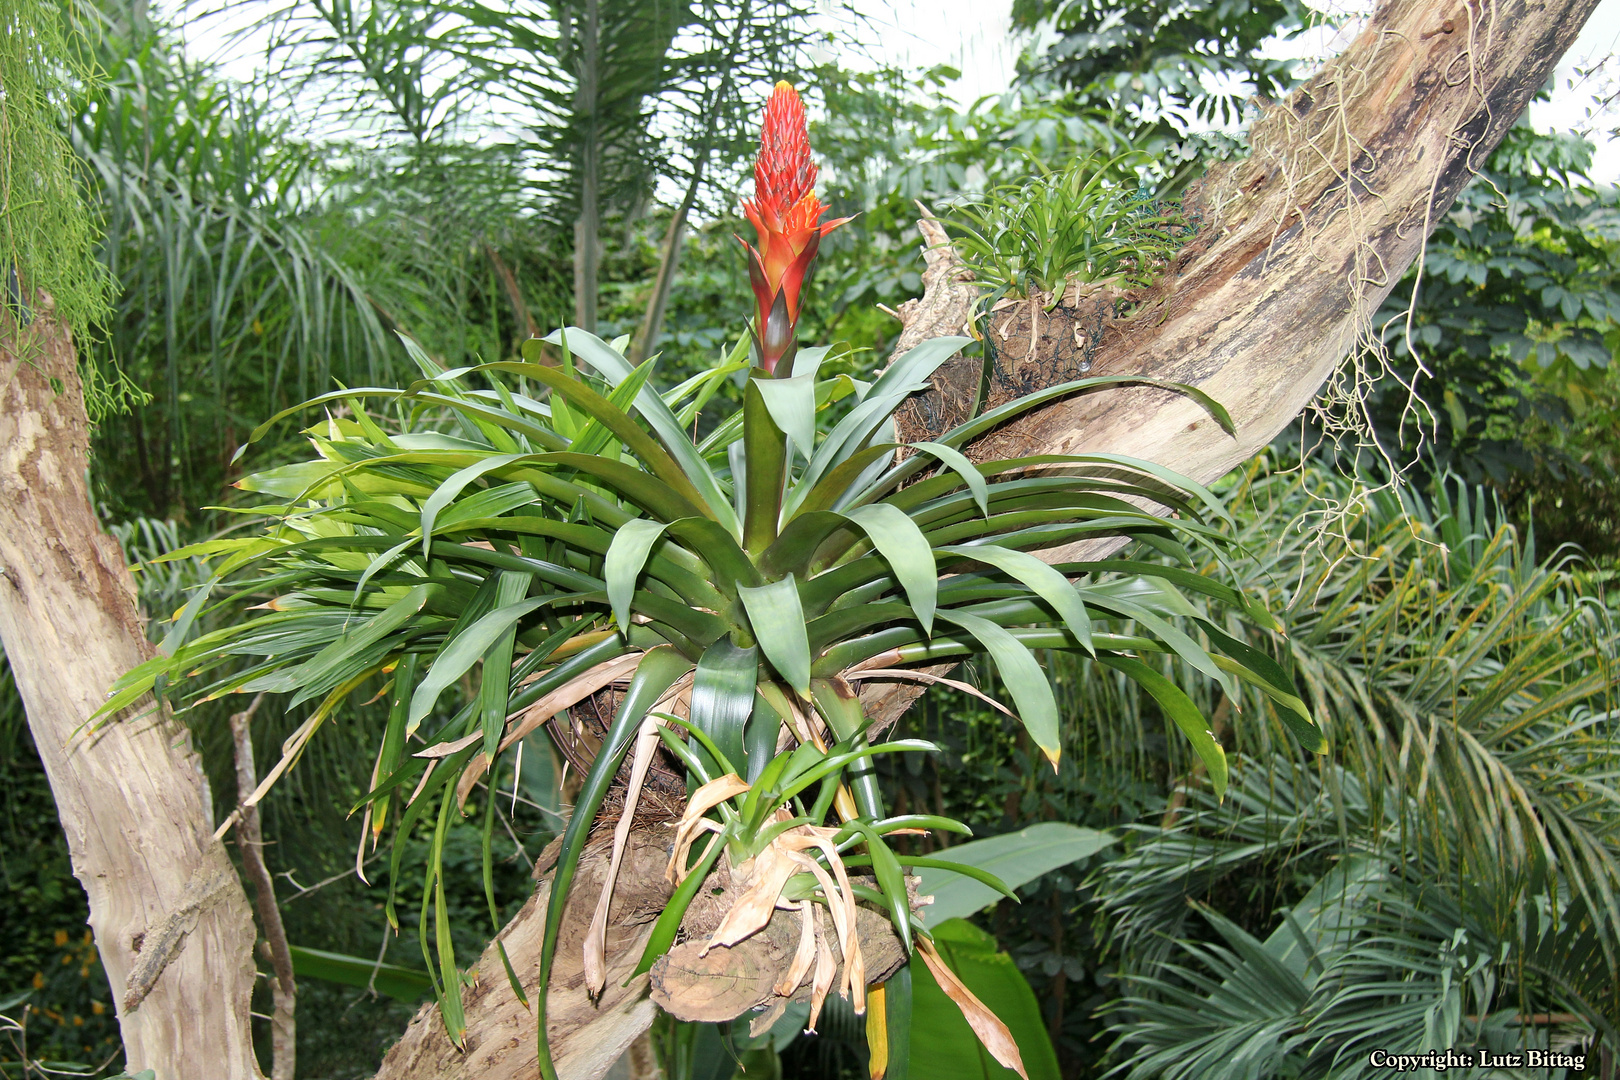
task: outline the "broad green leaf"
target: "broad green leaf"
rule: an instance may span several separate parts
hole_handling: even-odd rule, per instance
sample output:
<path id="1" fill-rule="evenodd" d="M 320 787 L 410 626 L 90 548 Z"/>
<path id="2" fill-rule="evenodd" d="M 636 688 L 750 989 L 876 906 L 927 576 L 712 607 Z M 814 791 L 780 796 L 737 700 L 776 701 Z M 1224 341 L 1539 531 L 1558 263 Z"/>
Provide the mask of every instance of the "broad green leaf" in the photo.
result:
<path id="1" fill-rule="evenodd" d="M 637 580 L 645 566 L 652 547 L 662 536 L 667 526 L 662 522 L 639 518 L 625 523 L 615 532 L 604 559 L 603 572 L 608 597 L 615 621 L 627 635 L 630 625 L 630 607 Z"/>
<path id="2" fill-rule="evenodd" d="M 910 1080 L 911 1038 L 913 1007 L 913 993 L 911 969 L 909 959 L 884 984 L 887 1028 L 888 1064 L 884 1080 Z"/>
<path id="3" fill-rule="evenodd" d="M 758 646 L 775 669 L 802 696 L 808 697 L 810 689 L 810 654 L 805 619 L 794 577 L 790 576 L 758 587 L 740 587 L 739 592 Z"/>
<path id="4" fill-rule="evenodd" d="M 415 544 L 414 538 L 408 538 L 372 559 L 359 578 L 355 587 L 353 603 L 358 605 L 366 590 L 367 585 L 377 573 L 385 570 L 407 550 Z"/>
<path id="5" fill-rule="evenodd" d="M 1011 956 L 999 950 L 994 938 L 962 919 L 941 922 L 933 931 L 933 939 L 942 959 L 970 991 L 1006 1024 L 1014 1040 L 1030 1080 L 1059 1080 L 1060 1074 L 1039 1003 Z M 913 963 L 912 968 L 912 1007 L 910 1073 L 919 1080 L 1010 1080 L 1018 1074 L 999 1065 L 982 1046 L 954 1003 L 946 996 L 923 963 Z"/>
<path id="6" fill-rule="evenodd" d="M 1176 685 L 1160 673 L 1141 661 L 1125 657 L 1102 655 L 1097 658 L 1097 662 L 1120 671 L 1150 694 L 1191 743 L 1206 770 L 1217 796 L 1223 795 L 1228 781 L 1228 770 L 1224 752 L 1208 729 L 1206 720 L 1189 697 Z"/>
<path id="7" fill-rule="evenodd" d="M 1264 949 L 1286 966 L 1308 987 L 1316 982 L 1316 973 L 1308 969 L 1315 952 L 1344 944 L 1348 935 L 1366 921 L 1365 899 L 1388 881 L 1389 873 L 1384 860 L 1364 855 L 1352 855 L 1325 873 L 1301 900 L 1290 909 L 1283 924 L 1264 940 Z"/>
<path id="8" fill-rule="evenodd" d="M 407 723 L 407 734 L 414 733 L 422 721 L 432 710 L 443 690 L 457 680 L 477 662 L 497 639 L 520 619 L 551 601 L 549 597 L 536 597 L 506 606 L 488 613 L 451 641 L 436 657 L 430 670 L 413 695 Z"/>
<path id="9" fill-rule="evenodd" d="M 776 426 L 767 408 L 759 379 L 750 379 L 745 386 L 742 413 L 745 421 L 743 431 L 743 455 L 745 490 L 743 506 L 743 544 L 751 554 L 759 554 L 775 541 L 779 531 L 784 483 L 789 464 L 785 436 Z"/>
<path id="10" fill-rule="evenodd" d="M 816 409 L 814 374 L 805 374 L 786 379 L 755 379 L 754 383 L 774 423 L 791 441 L 793 446 L 808 460 L 815 448 Z"/>
<path id="11" fill-rule="evenodd" d="M 1118 841 L 1112 834 L 1065 823 L 1041 822 L 1015 832 L 954 845 L 929 856 L 933 860 L 967 865 L 992 873 L 1009 888 L 1017 889 L 1059 868 L 1088 857 Z M 999 893 L 989 886 L 951 870 L 924 867 L 917 871 L 919 895 L 933 895 L 934 903 L 923 908 L 920 917 L 929 928 L 937 926 L 946 920 L 971 916 L 1001 898 Z"/>
<path id="12" fill-rule="evenodd" d="M 466 523 L 480 520 L 494 523 L 484 527 L 499 529 L 504 525 L 504 518 L 510 511 L 539 502 L 541 498 L 532 485 L 525 481 L 495 486 L 461 499 L 446 509 L 438 516 L 435 527 L 442 532 L 472 528 Z"/>
<path id="13" fill-rule="evenodd" d="M 704 504 L 704 498 L 664 447 L 644 430 L 638 422 L 583 382 L 540 364 L 503 361 L 482 365 L 478 370 L 507 372 L 530 378 L 545 385 L 607 427 L 618 440 L 638 458 L 649 472 L 682 497 L 696 504 Z M 643 399 L 657 400 L 656 394 L 644 387 Z M 526 348 L 537 339 L 529 339 Z"/>
<path id="14" fill-rule="evenodd" d="M 1045 672 L 1041 669 L 1032 652 L 1007 630 L 982 617 L 953 609 L 943 609 L 938 613 L 940 618 L 962 627 L 982 644 L 993 660 L 1004 684 L 1013 698 L 1019 718 L 1055 769 L 1061 753 L 1061 745 L 1057 704 Z"/>
<path id="15" fill-rule="evenodd" d="M 864 530 L 875 548 L 887 561 L 906 594 L 908 600 L 925 633 L 931 635 L 937 599 L 938 572 L 932 547 L 912 519 L 899 509 L 882 503 L 850 508 L 844 514 Z"/>
<path id="16" fill-rule="evenodd" d="M 988 516 L 988 489 L 984 476 L 976 465 L 958 450 L 941 443 L 927 441 L 908 444 L 913 450 L 926 453 L 935 457 L 963 480 L 984 516 Z"/>
<path id="17" fill-rule="evenodd" d="M 709 737 L 729 762 L 740 765 L 747 759 L 744 734 L 753 710 L 756 693 L 759 651 L 757 647 L 738 648 L 725 636 L 708 647 L 699 661 L 694 674 L 689 714 L 692 725 Z"/>
<path id="18" fill-rule="evenodd" d="M 1091 621 L 1075 588 L 1059 571 L 1029 553 L 987 543 L 971 545 L 940 547 L 940 552 L 955 554 L 987 564 L 1012 577 L 1033 591 L 1054 608 L 1078 640 L 1091 652 Z"/>

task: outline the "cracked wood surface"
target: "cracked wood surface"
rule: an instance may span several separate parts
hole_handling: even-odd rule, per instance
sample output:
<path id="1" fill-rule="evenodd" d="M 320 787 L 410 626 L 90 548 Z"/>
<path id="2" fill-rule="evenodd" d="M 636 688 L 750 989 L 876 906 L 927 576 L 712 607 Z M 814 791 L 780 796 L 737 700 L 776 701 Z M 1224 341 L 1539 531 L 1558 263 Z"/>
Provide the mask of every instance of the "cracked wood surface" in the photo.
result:
<path id="1" fill-rule="evenodd" d="M 1596 0 L 1505 0 L 1497 3 L 1394 0 L 1382 4 L 1344 53 L 1257 121 L 1250 134 L 1251 157 L 1213 169 L 1193 194 L 1205 215 L 1205 230 L 1155 286 L 1139 295 L 1131 318 L 1111 321 L 1093 354 L 1090 375 L 1142 374 L 1197 386 L 1229 409 L 1237 434 L 1227 435 L 1195 401 L 1171 391 L 1131 386 L 1101 390 L 1056 402 L 985 435 L 971 449 L 976 460 L 1027 454 L 1109 452 L 1145 458 L 1207 484 L 1256 454 L 1299 414 L 1351 351 L 1373 314 L 1419 253 L 1435 224 L 1552 72 L 1596 5 Z M 862 698 L 879 725 L 891 724 L 920 693 L 918 686 L 868 683 Z M 1098 540 L 1037 553 L 1052 563 L 1102 557 L 1124 544 Z"/>
<path id="2" fill-rule="evenodd" d="M 151 656 L 136 606 L 134 585 L 117 542 L 102 531 L 85 488 L 90 436 L 71 341 L 46 315 L 19 336 L 14 326 L 0 327 L 0 633 L 55 800 L 76 876 L 88 894 L 91 927 L 118 1013 L 130 1073 L 153 1067 L 160 1080 L 260 1080 L 248 1026 L 255 932 L 244 892 L 223 846 L 212 838 L 212 809 L 206 780 L 184 727 L 154 710 L 150 697 L 92 734 L 82 728 L 116 678 Z"/>

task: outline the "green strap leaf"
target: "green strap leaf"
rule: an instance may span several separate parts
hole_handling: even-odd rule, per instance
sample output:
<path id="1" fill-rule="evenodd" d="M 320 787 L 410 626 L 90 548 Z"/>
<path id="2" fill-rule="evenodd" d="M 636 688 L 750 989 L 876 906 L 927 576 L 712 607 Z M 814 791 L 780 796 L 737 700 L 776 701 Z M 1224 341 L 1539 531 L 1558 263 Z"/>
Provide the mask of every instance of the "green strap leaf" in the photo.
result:
<path id="1" fill-rule="evenodd" d="M 586 776 L 564 834 L 549 897 L 535 999 L 535 1009 L 539 1035 L 539 1063 L 542 1076 L 555 1080 L 556 1074 L 545 1035 L 548 988 L 569 891 L 590 830 L 611 784 L 642 720 L 664 692 L 693 666 L 673 648 L 666 646 L 652 649 L 642 658 Z"/>
<path id="2" fill-rule="evenodd" d="M 708 463 L 693 445 L 684 426 L 652 387 L 644 387 L 637 393 L 635 408 L 651 427 L 719 522 L 735 534 L 739 531 L 739 523 Z M 579 356 L 611 382 L 617 383 L 628 376 L 631 370 L 630 363 L 594 334 L 575 328 L 568 332 L 569 343 Z M 560 331 L 545 340 L 560 339 Z"/>
<path id="3" fill-rule="evenodd" d="M 888 562 L 926 634 L 931 634 L 937 601 L 938 573 L 932 546 L 913 520 L 899 509 L 884 503 L 851 508 L 844 515 L 862 527 L 876 549 Z"/>
<path id="4" fill-rule="evenodd" d="M 772 666 L 802 696 L 808 697 L 810 690 L 810 655 L 806 622 L 794 577 L 790 574 L 784 578 L 758 587 L 738 587 L 756 642 Z"/>
<path id="5" fill-rule="evenodd" d="M 513 657 L 516 635 L 516 624 L 514 620 L 498 635 L 485 653 L 479 695 L 484 755 L 492 763 L 496 756 L 508 713 Z M 533 575 L 503 570 L 498 577 L 496 604 L 498 611 L 519 602 L 526 596 Z"/>
<path id="6" fill-rule="evenodd" d="M 1104 655 L 1097 658 L 1097 662 L 1120 671 L 1150 694 L 1188 739 L 1204 766 L 1218 797 L 1223 796 L 1228 782 L 1228 768 L 1224 752 L 1208 729 L 1206 721 L 1190 698 L 1173 682 L 1140 660 L 1124 657 Z"/>
<path id="7" fill-rule="evenodd" d="M 645 566 L 652 547 L 664 533 L 667 524 L 648 519 L 638 518 L 624 523 L 615 533 L 605 556 L 603 573 L 608 597 L 615 621 L 624 633 L 628 635 L 630 624 L 630 607 L 637 580 Z"/>
<path id="8" fill-rule="evenodd" d="M 1326 740 L 1304 700 L 1299 697 L 1291 675 L 1277 662 L 1260 650 L 1231 637 L 1207 620 L 1199 619 L 1200 623 L 1213 642 L 1227 655 L 1214 657 L 1216 663 L 1258 688 L 1281 707 L 1278 715 L 1307 751 L 1314 753 L 1326 753 Z"/>
<path id="9" fill-rule="evenodd" d="M 968 488 L 983 515 L 988 517 L 988 487 L 985 479 L 978 467 L 959 451 L 942 443 L 927 441 L 909 444 L 912 449 L 930 454 L 938 459 L 946 466 L 959 475 Z"/>
<path id="10" fill-rule="evenodd" d="M 699 661 L 694 675 L 689 714 L 692 725 L 712 740 L 728 763 L 744 763 L 747 758 L 743 733 L 753 712 L 756 690 L 759 651 L 757 647 L 739 648 L 727 638 L 721 638 L 708 647 Z"/>
<path id="11" fill-rule="evenodd" d="M 816 422 L 815 377 L 813 373 L 785 379 L 758 378 L 754 382 L 773 421 L 807 460 L 814 451 L 814 437 Z"/>
<path id="12" fill-rule="evenodd" d="M 649 358 L 613 389 L 607 399 L 614 407 L 627 412 L 639 392 L 651 375 L 656 358 Z M 607 450 L 614 437 L 612 432 L 601 422 L 594 419 L 576 435 L 570 446 L 570 451 L 587 454 L 600 454 Z"/>
<path id="13" fill-rule="evenodd" d="M 945 609 L 939 612 L 939 617 L 968 631 L 989 653 L 1013 699 L 1019 718 L 1055 769 L 1062 753 L 1057 704 L 1047 677 L 1032 652 L 1005 629 L 984 618 L 957 610 Z"/>
<path id="14" fill-rule="evenodd" d="M 1146 606 L 1124 598 L 1118 592 L 1092 586 L 1082 586 L 1076 590 L 1091 601 L 1093 607 L 1109 610 L 1132 620 L 1161 640 L 1178 656 L 1190 666 L 1217 681 L 1236 705 L 1241 705 L 1236 678 L 1221 669 L 1212 656 L 1193 639 L 1171 622 Z"/>
<path id="15" fill-rule="evenodd" d="M 465 487 L 486 473 L 524 459 L 527 455 L 517 454 L 491 456 L 459 470 L 444 481 L 422 505 L 421 514 L 422 542 L 424 557 L 428 555 L 436 518 L 443 509 L 455 500 Z"/>
<path id="16" fill-rule="evenodd" d="M 289 710 L 306 700 L 325 692 L 379 660 L 388 650 L 391 643 L 383 641 L 422 610 L 427 601 L 442 587 L 432 584 L 424 584 L 413 588 L 397 601 L 352 632 L 344 633 L 299 668 L 289 674 L 287 689 L 299 688 L 299 692 L 288 706 Z"/>
<path id="17" fill-rule="evenodd" d="M 991 544 L 940 547 L 940 552 L 955 554 L 992 566 L 1025 585 L 1054 608 L 1075 636 L 1088 650 L 1092 651 L 1090 618 L 1074 586 L 1057 570 L 1032 554 Z"/>
<path id="18" fill-rule="evenodd" d="M 442 691 L 472 667 L 500 636 L 520 619 L 549 602 L 551 598 L 539 597 L 508 605 L 488 613 L 455 638 L 439 653 L 428 673 L 413 695 L 407 722 L 407 735 L 414 733 L 424 718 L 432 711 Z"/>
<path id="19" fill-rule="evenodd" d="M 872 862 L 872 868 L 894 926 L 902 941 L 905 953 L 909 955 L 912 949 L 910 920 L 911 916 L 908 896 L 904 881 L 904 872 L 895 855 L 871 825 L 857 818 L 847 823 L 862 835 Z"/>

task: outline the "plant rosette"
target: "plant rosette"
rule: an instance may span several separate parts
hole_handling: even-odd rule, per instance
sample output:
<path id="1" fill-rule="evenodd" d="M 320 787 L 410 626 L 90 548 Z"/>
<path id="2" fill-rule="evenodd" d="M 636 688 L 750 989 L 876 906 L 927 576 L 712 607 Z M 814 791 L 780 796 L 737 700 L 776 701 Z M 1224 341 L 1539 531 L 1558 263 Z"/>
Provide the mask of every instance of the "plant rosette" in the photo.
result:
<path id="1" fill-rule="evenodd" d="M 618 702 L 581 784 L 553 874 L 535 1003 L 543 1075 L 555 1076 L 544 1037 L 546 989 L 575 872 L 610 788 L 621 798 L 609 867 L 596 904 L 583 958 L 588 985 L 603 988 L 609 903 L 649 771 L 661 754 L 684 769 L 689 795 L 675 822 L 667 878 L 673 891 L 638 965 L 646 972 L 685 936 L 701 952 L 735 947 L 777 919 L 792 920 L 798 945 L 774 995 L 812 998 L 812 1017 L 832 991 L 862 1010 L 868 989 L 862 938 L 875 923 L 923 959 L 998 1060 L 1022 1072 L 1007 1029 L 942 965 L 915 910 L 906 870 L 927 866 L 968 874 L 1012 896 L 991 873 L 895 852 L 889 838 L 920 830 L 969 831 L 941 817 L 886 815 L 872 760 L 935 749 L 920 740 L 880 741 L 855 692 L 867 680 L 945 681 L 923 667 L 986 654 L 1032 741 L 1055 768 L 1062 748 L 1059 709 L 1036 650 L 1075 650 L 1143 688 L 1192 744 L 1216 793 L 1227 786 L 1226 756 L 1172 670 L 1216 681 L 1235 704 L 1247 686 L 1278 701 L 1305 746 L 1323 743 L 1286 669 L 1224 630 L 1230 618 L 1280 633 L 1266 609 L 1195 567 L 1228 548 L 1222 504 L 1204 487 L 1152 463 L 1104 453 L 973 461 L 975 438 L 1053 399 L 1144 379 L 1099 376 L 1048 388 L 985 413 L 900 457 L 890 416 L 967 338 L 930 339 L 896 359 L 873 382 L 818 376 L 827 348 L 783 349 L 766 371 L 773 336 L 758 326 L 714 368 L 662 393 L 652 383 L 654 360 L 632 367 L 616 344 L 575 328 L 523 343 L 523 358 L 446 371 L 405 338 L 423 378 L 406 388 L 342 388 L 272 417 L 248 441 L 305 407 L 335 410 L 308 430 L 310 458 L 247 476 L 236 485 L 267 500 L 243 511 L 267 520 L 257 534 L 214 540 L 167 555 L 217 559 L 212 579 L 177 614 L 159 655 L 122 678 L 101 717 L 182 684 L 192 703 L 238 692 L 285 694 L 285 710 L 313 707 L 249 802 L 260 800 L 351 694 L 388 695 L 371 788 L 356 804 L 373 847 L 394 823 L 388 920 L 398 926 L 392 889 L 412 830 L 431 823 L 420 934 L 450 1037 L 467 1030 L 439 860 L 449 823 L 523 738 L 605 690 Z M 1047 564 L 1033 553 L 1084 540 L 1132 539 L 1169 558 Z M 745 376 L 743 407 L 700 440 L 690 433 L 723 379 Z M 794 279 L 767 277 L 760 319 L 798 310 Z M 730 907 L 686 921 L 717 874 Z M 495 799 L 484 799 L 485 887 L 496 915 L 488 853 Z M 802 206 L 813 170 L 797 170 L 785 206 Z M 1153 382 L 1192 396 L 1228 427 L 1223 409 L 1191 387 Z M 204 611 L 232 611 L 218 630 L 192 634 Z M 471 695 L 448 693 L 478 666 L 482 677 Z M 774 239 L 763 235 L 758 262 L 770 270 Z"/>

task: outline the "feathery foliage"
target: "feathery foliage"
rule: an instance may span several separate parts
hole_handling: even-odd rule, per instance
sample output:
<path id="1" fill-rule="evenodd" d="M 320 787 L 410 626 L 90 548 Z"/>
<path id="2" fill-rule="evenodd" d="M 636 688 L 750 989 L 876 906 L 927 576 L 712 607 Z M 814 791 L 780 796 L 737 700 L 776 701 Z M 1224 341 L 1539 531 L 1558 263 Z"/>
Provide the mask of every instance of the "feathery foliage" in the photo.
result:
<path id="1" fill-rule="evenodd" d="M 1264 724 L 1243 729 L 1230 798 L 1221 806 L 1195 793 L 1193 810 L 1171 830 L 1141 827 L 1139 846 L 1101 871 L 1103 909 L 1114 922 L 1115 943 L 1134 972 L 1131 994 L 1119 1005 L 1131 1076 L 1364 1075 L 1369 1050 L 1395 1030 L 1423 1030 L 1423 1046 L 1477 1045 L 1497 1051 L 1548 1046 L 1548 1032 L 1517 1020 L 1533 1014 L 1572 1013 L 1577 1027 L 1612 1041 L 1619 1015 L 1615 902 L 1619 881 L 1612 690 L 1617 634 L 1600 596 L 1564 554 L 1538 561 L 1533 540 L 1520 541 L 1481 494 L 1441 490 L 1435 505 L 1381 494 L 1344 535 L 1314 538 L 1277 528 L 1302 506 L 1296 477 L 1272 476 L 1256 485 L 1263 512 L 1249 528 L 1274 540 L 1245 586 L 1264 596 L 1264 577 L 1286 593 L 1292 663 L 1334 752 L 1316 764 L 1251 738 Z M 1280 866 L 1318 881 L 1264 940 L 1208 909 L 1202 913 L 1216 940 L 1193 936 L 1184 897 L 1278 875 Z"/>

